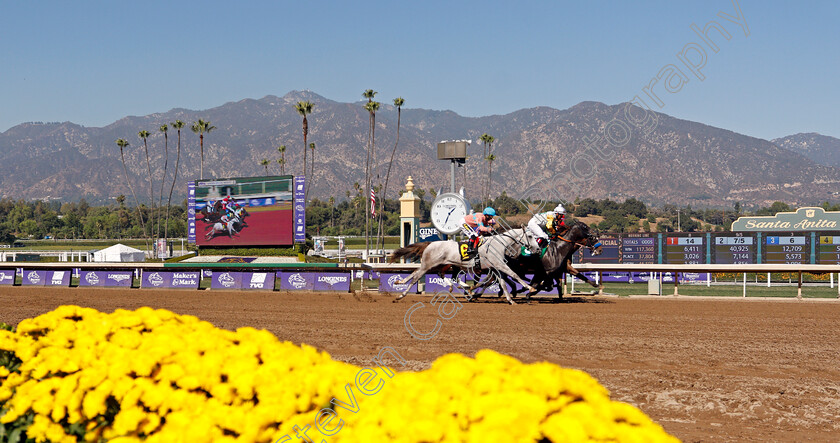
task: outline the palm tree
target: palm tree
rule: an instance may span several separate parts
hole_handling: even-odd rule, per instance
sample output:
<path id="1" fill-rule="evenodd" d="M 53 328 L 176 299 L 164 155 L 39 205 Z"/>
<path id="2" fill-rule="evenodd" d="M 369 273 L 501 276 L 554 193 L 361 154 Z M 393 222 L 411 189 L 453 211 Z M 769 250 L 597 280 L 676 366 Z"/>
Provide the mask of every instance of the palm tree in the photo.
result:
<path id="1" fill-rule="evenodd" d="M 269 175 L 268 174 L 268 170 L 267 170 L 269 163 L 270 163 L 268 159 L 262 159 L 259 164 L 265 167 L 265 176 Z"/>
<path id="2" fill-rule="evenodd" d="M 482 157 L 486 160 L 488 156 L 492 151 L 492 144 L 495 140 L 494 137 L 486 133 L 484 133 L 479 139 L 484 143 L 484 152 Z M 484 195 L 489 196 L 489 183 L 485 189 Z"/>
<path id="3" fill-rule="evenodd" d="M 177 130 L 178 137 L 176 162 L 174 175 L 169 195 L 167 207 L 165 227 L 164 228 L 164 237 L 168 240 L 168 223 L 169 219 L 171 202 L 175 184 L 177 181 L 180 163 L 181 141 L 181 129 L 184 125 L 184 121 L 177 120 L 170 125 Z"/>
<path id="4" fill-rule="evenodd" d="M 169 128 L 167 124 L 164 124 L 159 127 L 159 131 L 163 133 L 165 138 L 165 155 L 164 170 L 163 177 L 161 181 L 158 209 L 159 211 L 162 206 L 162 199 L 164 186 L 166 179 L 168 167 L 168 130 Z M 161 217 L 159 212 L 158 216 L 158 220 L 156 232 L 156 237 L 160 238 L 160 225 Z M 167 221 L 168 224 L 168 218 Z"/>
<path id="5" fill-rule="evenodd" d="M 282 145 L 278 147 L 278 152 L 280 153 L 281 157 L 282 158 L 278 160 L 278 163 L 281 167 L 281 175 L 285 175 L 285 163 L 286 163 L 285 159 L 286 145 Z"/>
<path id="6" fill-rule="evenodd" d="M 314 170 L 315 162 L 315 148 L 316 146 L 314 142 L 313 143 L 309 143 L 309 147 L 311 151 L 312 158 L 310 164 L 311 173 L 310 178 L 310 186 L 306 187 L 305 195 L 305 199 L 310 189 L 315 182 Z"/>
<path id="7" fill-rule="evenodd" d="M 375 114 L 380 106 L 380 102 L 370 101 L 363 106 L 369 113 L 370 118 L 369 141 L 369 145 L 366 178 L 366 192 L 369 192 L 372 187 L 372 168 L 375 167 Z M 370 209 L 370 199 L 366 199 L 366 218 L 365 231 L 366 257 L 369 252 Z"/>
<path id="8" fill-rule="evenodd" d="M 204 134 L 216 129 L 216 127 L 211 125 L 210 121 L 204 121 L 203 119 L 199 119 L 197 122 L 193 122 L 191 129 L 194 133 L 198 134 L 200 139 L 200 179 L 204 180 L 203 179 L 203 164 L 204 160 L 203 147 Z"/>
<path id="9" fill-rule="evenodd" d="M 123 165 L 126 182 L 130 190 L 135 201 L 139 219 L 143 230 L 144 239 L 146 243 L 146 249 L 149 250 L 149 246 L 148 238 L 142 214 L 138 200 L 136 194 L 131 185 L 131 182 L 127 172 L 127 169 L 124 157 L 124 149 L 131 144 L 124 139 L 121 138 L 116 140 L 116 144 L 120 147 L 121 160 Z"/>
<path id="10" fill-rule="evenodd" d="M 307 147 L 307 142 L 308 134 L 309 130 L 308 125 L 307 115 L 312 113 L 314 105 L 308 101 L 299 101 L 295 106 L 296 111 L 303 117 L 302 123 L 304 146 L 304 154 L 303 171 L 302 175 L 306 176 L 306 171 L 307 155 L 306 151 Z"/>
<path id="11" fill-rule="evenodd" d="M 154 205 L 153 186 L 149 154 L 148 155 L 147 139 L 150 135 L 149 131 L 141 130 L 138 135 L 144 142 L 144 148 L 147 165 L 148 178 L 150 189 L 150 196 L 151 210 L 150 223 L 151 221 L 150 232 L 154 225 L 155 209 Z"/>
<path id="12" fill-rule="evenodd" d="M 496 158 L 495 154 L 491 154 L 487 156 L 486 160 L 487 160 L 489 164 L 488 185 L 488 189 L 487 198 L 489 201 L 490 197 L 490 189 L 492 186 L 492 166 L 493 162 Z"/>
<path id="13" fill-rule="evenodd" d="M 404 104 L 404 100 L 401 96 L 393 100 L 393 102 L 398 111 L 398 118 L 397 135 L 396 140 L 388 166 L 385 183 L 383 188 L 380 209 L 378 228 L 379 234 L 377 234 L 382 237 L 383 248 L 384 246 L 383 217 L 385 198 L 387 194 L 387 190 L 395 152 L 399 142 L 400 134 L 401 112 L 401 108 Z"/>

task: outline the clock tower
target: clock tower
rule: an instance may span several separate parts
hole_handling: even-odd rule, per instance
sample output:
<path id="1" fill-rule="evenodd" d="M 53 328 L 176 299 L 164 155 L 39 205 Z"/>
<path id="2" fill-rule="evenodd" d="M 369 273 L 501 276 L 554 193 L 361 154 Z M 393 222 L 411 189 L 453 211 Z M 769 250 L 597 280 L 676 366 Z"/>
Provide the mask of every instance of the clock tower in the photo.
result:
<path id="1" fill-rule="evenodd" d="M 413 191 L 415 187 L 412 177 L 408 176 L 406 186 L 406 191 L 400 198 L 400 247 L 404 247 L 410 244 L 417 242 L 418 238 L 420 217 L 420 199 Z"/>

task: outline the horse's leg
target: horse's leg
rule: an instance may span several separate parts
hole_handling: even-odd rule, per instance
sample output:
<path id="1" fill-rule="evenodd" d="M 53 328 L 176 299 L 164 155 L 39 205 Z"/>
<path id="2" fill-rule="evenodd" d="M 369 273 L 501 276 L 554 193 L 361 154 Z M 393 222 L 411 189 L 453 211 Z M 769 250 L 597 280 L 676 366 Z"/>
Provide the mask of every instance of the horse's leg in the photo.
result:
<path id="1" fill-rule="evenodd" d="M 421 260 L 420 267 L 416 270 L 406 279 L 398 282 L 401 284 L 407 284 L 406 288 L 394 301 L 400 300 L 406 296 L 408 292 L 412 285 L 416 283 L 421 277 L 427 273 L 430 268 L 425 265 Z"/>

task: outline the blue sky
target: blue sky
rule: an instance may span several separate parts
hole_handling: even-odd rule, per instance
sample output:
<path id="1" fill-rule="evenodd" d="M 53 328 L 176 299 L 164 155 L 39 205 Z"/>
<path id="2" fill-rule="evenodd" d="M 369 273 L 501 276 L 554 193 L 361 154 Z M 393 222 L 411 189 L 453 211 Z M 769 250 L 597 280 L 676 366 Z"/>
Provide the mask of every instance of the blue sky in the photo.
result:
<path id="1" fill-rule="evenodd" d="M 205 109 L 241 99 L 284 94 L 291 90 L 309 89 L 335 101 L 357 101 L 365 89 L 374 88 L 381 102 L 404 96 L 407 108 L 449 109 L 466 116 L 505 114 L 525 107 L 544 106 L 565 109 L 587 99 L 615 104 L 633 99 L 669 62 L 681 68 L 690 80 L 677 93 L 660 92 L 663 113 L 768 139 L 804 131 L 840 137 L 840 119 L 836 110 L 839 97 L 840 2 L 738 1 L 750 33 L 748 37 L 739 26 L 718 16 L 719 11 L 735 16 L 733 2 L 722 0 L 697 1 L 457 2 L 205 1 L 199 2 L 146 1 L 0 2 L 0 132 L 26 121 L 70 121 L 87 126 L 103 126 L 127 115 L 143 115 L 175 108 Z M 703 44 L 690 27 L 694 22 L 701 28 L 714 19 L 733 36 L 728 41 L 718 37 L 719 53 L 708 49 L 702 82 L 681 65 L 676 55 L 687 43 Z"/>

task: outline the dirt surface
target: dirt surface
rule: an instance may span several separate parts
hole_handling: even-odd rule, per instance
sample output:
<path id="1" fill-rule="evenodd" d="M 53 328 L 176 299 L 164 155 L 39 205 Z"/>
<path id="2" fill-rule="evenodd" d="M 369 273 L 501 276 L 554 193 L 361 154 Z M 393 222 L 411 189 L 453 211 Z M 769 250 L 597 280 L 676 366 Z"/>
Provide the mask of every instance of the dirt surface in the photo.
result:
<path id="1" fill-rule="evenodd" d="M 438 316 L 428 297 L 411 296 L 398 304 L 386 295 L 359 294 L 151 290 L 3 287 L 0 291 L 0 321 L 11 323 L 46 312 L 62 304 L 75 304 L 110 311 L 119 308 L 131 309 L 147 305 L 197 316 L 225 329 L 246 326 L 268 329 L 283 339 L 307 343 L 327 351 L 336 358 L 358 364 L 369 364 L 383 346 L 391 346 L 409 361 L 409 369 L 422 369 L 439 356 L 453 351 L 470 355 L 487 347 L 529 362 L 545 360 L 589 372 L 611 391 L 613 398 L 638 406 L 671 433 L 686 441 L 838 441 L 840 428 L 840 302 L 828 300 L 730 300 L 664 297 L 653 299 L 590 297 L 573 298 L 561 303 L 546 299 L 510 307 L 495 298 L 464 304 L 455 317 L 442 321 L 437 335 L 427 341 L 411 337 L 404 323 L 407 310 L 421 300 L 425 305 L 411 314 L 412 324 L 419 333 L 432 330 Z"/>

